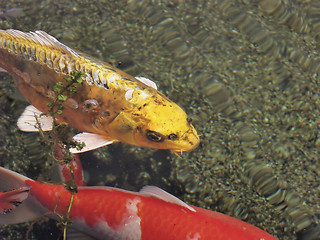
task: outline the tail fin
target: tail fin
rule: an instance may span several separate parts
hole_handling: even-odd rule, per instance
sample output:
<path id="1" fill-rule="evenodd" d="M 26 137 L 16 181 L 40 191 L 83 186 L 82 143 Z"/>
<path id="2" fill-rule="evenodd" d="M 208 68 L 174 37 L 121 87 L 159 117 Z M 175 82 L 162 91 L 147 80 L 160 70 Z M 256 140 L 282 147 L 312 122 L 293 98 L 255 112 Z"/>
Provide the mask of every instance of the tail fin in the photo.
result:
<path id="1" fill-rule="evenodd" d="M 0 226 L 6 224 L 14 224 L 28 221 L 33 220 L 39 217 L 44 212 L 40 211 L 43 209 L 39 203 L 31 196 L 26 192 L 31 190 L 25 183 L 26 180 L 32 180 L 24 176 L 4 168 L 0 167 L 0 190 L 1 192 L 10 190 L 17 189 L 6 193 L 2 193 L 0 196 L 4 197 L 15 196 L 17 201 L 16 203 L 14 200 L 12 204 L 22 202 L 20 206 L 15 209 L 9 213 L 0 215 Z M 23 193 L 22 188 L 26 191 Z M 20 189 L 22 192 L 18 193 Z M 24 200 L 22 203 L 23 198 Z"/>
<path id="2" fill-rule="evenodd" d="M 1 192 L 19 188 L 26 186 L 25 181 L 30 179 L 22 175 L 7 169 L 0 167 L 0 190 Z"/>
<path id="3" fill-rule="evenodd" d="M 10 212 L 21 204 L 28 196 L 29 190 L 31 188 L 27 187 L 22 187 L 22 188 L 6 192 L 0 192 L 0 214 L 6 214 Z"/>

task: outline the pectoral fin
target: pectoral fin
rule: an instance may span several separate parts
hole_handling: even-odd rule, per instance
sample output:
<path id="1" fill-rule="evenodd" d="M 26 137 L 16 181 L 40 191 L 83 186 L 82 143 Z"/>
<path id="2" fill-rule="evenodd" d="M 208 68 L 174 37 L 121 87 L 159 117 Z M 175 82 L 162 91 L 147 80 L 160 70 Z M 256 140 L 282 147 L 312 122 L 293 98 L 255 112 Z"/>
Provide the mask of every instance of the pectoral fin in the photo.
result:
<path id="1" fill-rule="evenodd" d="M 40 111 L 32 105 L 28 105 L 30 106 L 27 106 L 22 114 L 19 118 L 17 122 L 17 124 L 18 128 L 22 131 L 29 132 L 38 132 L 41 127 L 42 132 L 43 131 L 51 131 L 53 122 L 52 118 L 49 116 L 45 115 Z"/>
<path id="2" fill-rule="evenodd" d="M 93 150 L 110 144 L 111 144 L 118 141 L 117 140 L 111 139 L 106 139 L 106 138 L 101 136 L 101 135 L 91 133 L 83 132 L 85 133 L 81 133 L 74 136 L 73 139 L 74 140 L 81 143 L 81 142 L 85 143 L 85 147 L 84 147 L 80 150 L 75 149 L 77 148 L 71 148 L 70 151 L 72 153 L 80 153 Z"/>
<path id="3" fill-rule="evenodd" d="M 167 202 L 173 203 L 184 207 L 188 209 L 193 212 L 196 212 L 196 210 L 191 206 L 187 204 L 181 200 L 167 192 L 155 186 L 144 186 L 139 192 L 141 195 L 146 196 L 152 196 Z"/>

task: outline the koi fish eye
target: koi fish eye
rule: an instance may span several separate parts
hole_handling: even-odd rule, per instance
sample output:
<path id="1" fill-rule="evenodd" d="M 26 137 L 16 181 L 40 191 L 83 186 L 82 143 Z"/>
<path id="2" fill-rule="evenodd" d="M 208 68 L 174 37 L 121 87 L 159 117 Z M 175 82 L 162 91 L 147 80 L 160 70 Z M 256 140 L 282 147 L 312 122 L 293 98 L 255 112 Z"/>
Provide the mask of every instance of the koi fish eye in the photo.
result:
<path id="1" fill-rule="evenodd" d="M 160 142 L 164 140 L 163 134 L 162 136 L 161 134 L 154 131 L 148 130 L 147 131 L 146 135 L 148 139 L 154 142 Z"/>
<path id="2" fill-rule="evenodd" d="M 173 133 L 169 135 L 168 138 L 170 140 L 175 140 L 179 137 L 175 134 Z"/>

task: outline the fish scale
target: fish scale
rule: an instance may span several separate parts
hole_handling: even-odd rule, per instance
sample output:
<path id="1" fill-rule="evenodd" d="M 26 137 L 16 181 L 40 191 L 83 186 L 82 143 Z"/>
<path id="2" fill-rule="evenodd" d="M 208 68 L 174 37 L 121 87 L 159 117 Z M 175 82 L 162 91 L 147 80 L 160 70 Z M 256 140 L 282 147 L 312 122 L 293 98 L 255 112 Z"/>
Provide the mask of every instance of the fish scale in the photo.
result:
<path id="1" fill-rule="evenodd" d="M 97 64 L 89 61 L 71 49 L 61 43 L 57 46 L 51 45 L 57 42 L 52 39 L 37 41 L 38 38 L 32 34 L 23 34 L 20 32 L 15 30 L 8 32 L 0 29 L 0 47 L 6 49 L 12 53 L 21 55 L 25 58 L 30 60 L 30 59 L 41 64 L 45 64 L 56 71 L 61 73 L 70 74 L 74 71 L 83 71 L 86 75 L 86 80 L 90 83 L 94 83 L 99 85 L 107 79 L 109 74 L 116 72 L 112 67 L 113 66 L 103 68 Z M 94 73 L 99 70 L 98 78 L 94 78 Z M 35 32 L 45 34 L 41 31 Z"/>
<path id="2" fill-rule="evenodd" d="M 47 113 L 49 109 L 46 103 L 54 101 L 58 94 L 53 90 L 59 81 L 67 86 L 66 78 L 71 76 L 74 71 L 82 73 L 83 84 L 77 87 L 77 93 L 66 91 L 62 93 L 67 97 L 66 101 L 58 103 L 64 106 L 62 114 L 54 117 L 70 125 L 85 133 L 75 136 L 74 140 L 85 142 L 86 147 L 82 151 L 87 151 L 119 141 L 132 145 L 162 149 L 169 149 L 176 153 L 191 151 L 199 145 L 199 138 L 189 118 L 181 108 L 157 90 L 154 83 L 150 80 L 142 77 L 136 78 L 104 62 L 82 53 L 75 51 L 61 43 L 57 39 L 42 31 L 38 31 L 26 33 L 11 29 L 9 30 L 0 30 L 0 66 L 12 75 L 15 83 L 26 99 L 35 107 L 33 108 L 28 107 L 18 121 L 18 127 L 23 131 L 39 131 L 34 126 L 37 122 L 33 117 L 36 113 L 41 121 L 49 121 L 41 117 L 41 113 Z M 95 105 L 88 105 L 87 102 L 95 102 Z M 45 123 L 40 125 L 49 126 Z"/>
<path id="3" fill-rule="evenodd" d="M 111 187 L 91 187 L 79 186 L 71 207 L 69 218 L 72 222 L 72 228 L 97 239 L 132 240 L 216 240 L 276 240 L 276 238 L 258 228 L 234 218 L 223 214 L 192 206 L 185 203 L 159 188 L 152 186 L 145 187 L 139 192 L 133 192 Z M 28 195 L 22 199 L 23 203 L 8 215 L 0 215 L 0 225 L 7 224 L 14 224 L 35 219 L 44 214 L 48 217 L 58 219 L 54 212 L 60 215 L 66 215 L 68 210 L 71 197 L 71 193 L 62 185 L 55 185 L 37 182 L 9 170 L 0 167 L 0 191 L 7 190 L 3 184 L 4 180 L 17 186 L 28 190 Z M 15 192 L 9 192 L 12 196 L 16 196 Z M 68 236 L 68 239 L 79 239 Z M 0 203 L 2 201 L 0 192 Z"/>

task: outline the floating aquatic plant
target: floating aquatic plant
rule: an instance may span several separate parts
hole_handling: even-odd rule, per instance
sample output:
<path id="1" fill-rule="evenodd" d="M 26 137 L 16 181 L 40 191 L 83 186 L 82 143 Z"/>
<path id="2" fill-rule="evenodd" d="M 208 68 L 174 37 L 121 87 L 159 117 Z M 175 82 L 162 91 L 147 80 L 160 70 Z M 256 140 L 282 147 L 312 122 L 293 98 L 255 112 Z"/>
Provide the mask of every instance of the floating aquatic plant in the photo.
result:
<path id="1" fill-rule="evenodd" d="M 56 96 L 52 102 L 47 102 L 46 104 L 49 109 L 48 113 L 42 113 L 52 118 L 52 130 L 47 137 L 42 130 L 39 122 L 37 119 L 37 126 L 45 140 L 49 141 L 53 143 L 53 157 L 57 149 L 60 148 L 63 157 L 59 158 L 54 157 L 56 161 L 57 161 L 68 166 L 70 173 L 71 179 L 64 183 L 65 187 L 71 194 L 70 202 L 68 208 L 67 214 L 63 216 L 55 212 L 61 220 L 57 225 L 63 227 L 63 239 L 66 240 L 67 228 L 72 222 L 70 219 L 70 214 L 74 198 L 74 194 L 78 192 L 78 190 L 73 169 L 71 162 L 76 160 L 69 150 L 73 148 L 80 150 L 84 147 L 84 143 L 76 142 L 70 137 L 71 128 L 63 123 L 59 123 L 56 118 L 56 114 L 61 115 L 64 109 L 62 102 L 65 102 L 68 98 L 66 94 L 69 92 L 73 94 L 77 94 L 77 88 L 83 84 L 83 79 L 82 81 L 83 74 L 80 72 L 72 72 L 70 77 L 65 78 L 66 83 L 62 82 L 57 82 L 53 88 L 53 90 L 56 94 Z M 58 201 L 57 206 L 60 205 Z"/>

